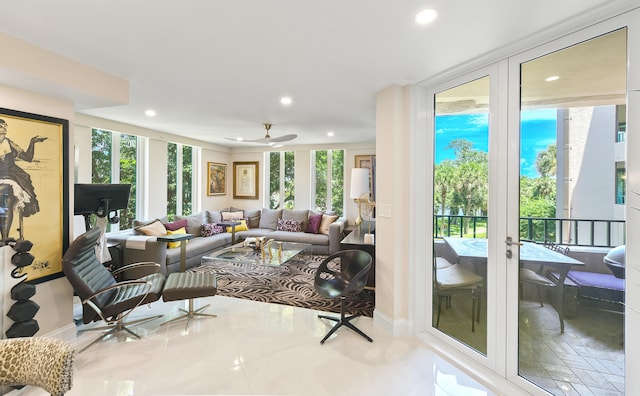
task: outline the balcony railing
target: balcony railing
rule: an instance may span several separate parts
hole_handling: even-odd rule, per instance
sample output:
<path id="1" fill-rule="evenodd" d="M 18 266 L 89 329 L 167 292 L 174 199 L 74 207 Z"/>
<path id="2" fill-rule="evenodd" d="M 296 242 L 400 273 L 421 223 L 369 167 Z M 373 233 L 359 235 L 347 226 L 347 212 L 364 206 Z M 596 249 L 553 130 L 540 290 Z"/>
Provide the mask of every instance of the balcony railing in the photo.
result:
<path id="1" fill-rule="evenodd" d="M 612 247 L 624 244 L 626 239 L 624 220 L 607 220 L 554 218 L 520 217 L 520 239 L 532 240 L 537 242 L 552 241 L 564 245 L 603 247 Z M 434 215 L 434 237 L 452 236 L 476 238 L 486 238 L 488 217 L 484 216 L 440 215 Z"/>

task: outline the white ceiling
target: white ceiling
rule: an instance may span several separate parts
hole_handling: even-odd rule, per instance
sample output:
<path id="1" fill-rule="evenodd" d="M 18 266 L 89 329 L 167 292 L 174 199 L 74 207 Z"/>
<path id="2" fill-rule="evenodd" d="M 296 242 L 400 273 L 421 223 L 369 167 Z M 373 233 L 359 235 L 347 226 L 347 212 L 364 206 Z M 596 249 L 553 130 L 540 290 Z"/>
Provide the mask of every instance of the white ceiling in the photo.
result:
<path id="1" fill-rule="evenodd" d="M 392 84 L 404 85 L 418 82 L 494 50 L 517 42 L 575 16 L 611 4 L 612 0 L 457 0 L 328 0 L 312 2 L 301 0 L 56 0 L 20 0 L 5 4 L 0 15 L 0 30 L 5 33 L 127 80 L 130 85 L 129 105 L 104 108 L 77 108 L 78 112 L 218 144 L 238 145 L 223 138 L 240 136 L 253 140 L 264 135 L 263 122 L 272 122 L 271 137 L 294 133 L 300 136 L 289 144 L 361 142 L 375 140 L 375 93 Z M 440 14 L 431 26 L 416 26 L 412 18 L 422 8 L 436 8 Z M 284 95 L 292 96 L 293 104 L 287 108 L 280 105 L 279 98 Z M 151 119 L 143 114 L 150 107 L 158 113 Z M 334 138 L 327 137 L 327 131 L 335 131 Z"/>

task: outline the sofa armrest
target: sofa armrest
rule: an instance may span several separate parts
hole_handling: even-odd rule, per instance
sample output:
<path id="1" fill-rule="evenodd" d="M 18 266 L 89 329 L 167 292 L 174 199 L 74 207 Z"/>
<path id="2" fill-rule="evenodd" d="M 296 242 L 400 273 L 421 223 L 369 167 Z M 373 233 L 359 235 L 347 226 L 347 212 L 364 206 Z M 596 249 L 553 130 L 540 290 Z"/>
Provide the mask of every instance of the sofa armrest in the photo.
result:
<path id="1" fill-rule="evenodd" d="M 344 231 L 347 225 L 347 219 L 344 217 L 339 217 L 334 223 L 330 224 L 329 229 L 329 254 L 332 254 L 340 250 L 340 243 L 344 237 Z"/>

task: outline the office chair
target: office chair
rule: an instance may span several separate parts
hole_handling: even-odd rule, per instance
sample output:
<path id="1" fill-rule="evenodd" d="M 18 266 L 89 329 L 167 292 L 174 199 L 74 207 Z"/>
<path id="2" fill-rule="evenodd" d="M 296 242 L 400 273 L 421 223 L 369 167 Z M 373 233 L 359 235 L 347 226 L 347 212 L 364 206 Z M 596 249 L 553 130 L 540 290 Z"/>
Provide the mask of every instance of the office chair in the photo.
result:
<path id="1" fill-rule="evenodd" d="M 349 295 L 353 295 L 362 291 L 366 285 L 368 273 L 372 265 L 372 256 L 365 251 L 359 250 L 344 250 L 330 255 L 321 262 L 315 275 L 314 284 L 316 291 L 322 296 L 328 298 L 341 298 L 341 304 L 340 318 L 324 315 L 318 315 L 319 318 L 327 319 L 336 323 L 320 342 L 322 344 L 343 325 L 349 328 L 371 342 L 374 341 L 354 325 L 350 321 L 359 315 L 354 315 L 346 317 L 345 306 L 346 299 Z"/>
<path id="2" fill-rule="evenodd" d="M 159 315 L 135 320 L 125 324 L 123 319 L 139 306 L 155 301 L 160 298 L 165 279 L 163 275 L 157 272 L 160 268 L 159 264 L 146 262 L 128 265 L 111 272 L 101 263 L 96 255 L 95 248 L 100 236 L 100 228 L 93 228 L 78 237 L 71 245 L 63 257 L 62 263 L 63 271 L 83 305 L 83 323 L 87 324 L 101 319 L 108 325 L 102 327 L 88 328 L 79 331 L 106 330 L 102 335 L 84 348 L 80 352 L 97 342 L 118 331 L 125 331 L 137 338 L 141 338 L 125 325 L 138 324 L 163 316 Z M 132 268 L 152 267 L 156 272 L 136 280 L 117 281 L 114 275 Z"/>

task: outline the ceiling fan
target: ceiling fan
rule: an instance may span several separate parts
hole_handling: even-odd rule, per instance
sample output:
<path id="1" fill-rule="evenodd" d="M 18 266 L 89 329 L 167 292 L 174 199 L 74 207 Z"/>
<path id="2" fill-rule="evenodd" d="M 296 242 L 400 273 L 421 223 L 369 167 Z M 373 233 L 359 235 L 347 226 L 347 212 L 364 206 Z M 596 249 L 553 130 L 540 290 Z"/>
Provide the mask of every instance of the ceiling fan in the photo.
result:
<path id="1" fill-rule="evenodd" d="M 273 124 L 268 123 L 264 123 L 263 126 L 266 130 L 266 134 L 263 138 L 257 139 L 230 138 L 225 139 L 242 142 L 259 143 L 266 144 L 272 146 L 276 144 L 276 143 L 280 143 L 292 140 L 297 138 L 297 134 L 290 134 L 272 138 L 269 133 L 269 132 Z"/>

